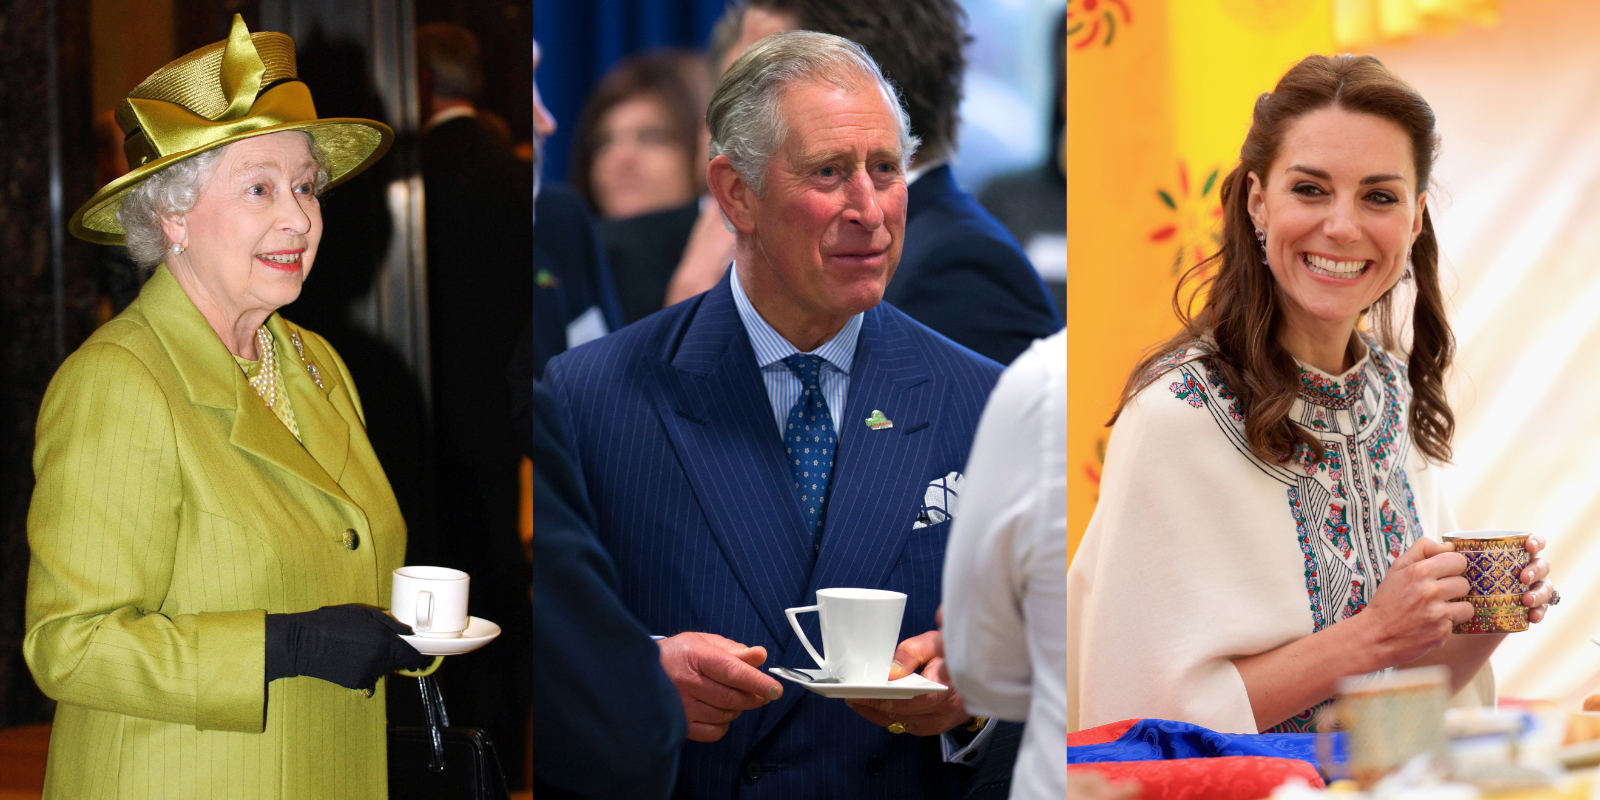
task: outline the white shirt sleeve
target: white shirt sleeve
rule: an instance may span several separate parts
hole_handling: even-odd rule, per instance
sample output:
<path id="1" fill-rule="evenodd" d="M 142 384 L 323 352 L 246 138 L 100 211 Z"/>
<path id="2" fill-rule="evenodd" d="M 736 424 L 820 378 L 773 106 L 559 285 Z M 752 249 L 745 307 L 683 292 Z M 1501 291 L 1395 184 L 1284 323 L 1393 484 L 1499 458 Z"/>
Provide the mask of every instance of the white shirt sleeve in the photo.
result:
<path id="1" fill-rule="evenodd" d="M 949 539 L 943 582 L 945 649 L 952 677 L 972 714 L 1011 720 L 1027 719 L 1033 675 L 1028 649 L 1024 602 L 1031 570 L 1035 569 L 1051 480 L 1044 470 L 1046 376 L 1040 347 L 1026 353 L 1001 378 L 983 413 L 967 468 L 961 509 Z M 1064 631 L 1064 603 L 1060 610 L 1058 639 Z"/>
<path id="2" fill-rule="evenodd" d="M 1036 342 L 1002 376 L 983 413 L 967 468 L 960 508 L 948 543 L 943 582 L 943 635 L 948 670 L 970 714 L 1028 723 L 1012 780 L 1013 797 L 1061 797 L 1065 791 L 1066 667 L 1066 333 Z"/>

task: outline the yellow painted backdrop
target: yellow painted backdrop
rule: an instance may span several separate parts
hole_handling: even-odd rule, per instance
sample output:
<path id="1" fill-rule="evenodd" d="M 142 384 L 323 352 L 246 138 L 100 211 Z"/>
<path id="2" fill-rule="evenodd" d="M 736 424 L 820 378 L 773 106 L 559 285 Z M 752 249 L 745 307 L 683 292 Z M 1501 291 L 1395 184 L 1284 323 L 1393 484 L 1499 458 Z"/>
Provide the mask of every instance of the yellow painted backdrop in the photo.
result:
<path id="1" fill-rule="evenodd" d="M 1067 44 L 1068 320 L 1073 332 L 1069 342 L 1069 560 L 1093 512 L 1108 420 L 1124 381 L 1143 350 L 1177 329 L 1170 302 L 1178 275 L 1215 249 L 1220 179 L 1233 167 L 1257 96 L 1269 90 L 1288 67 L 1312 52 L 1334 52 L 1334 14 L 1329 0 L 1070 0 Z"/>

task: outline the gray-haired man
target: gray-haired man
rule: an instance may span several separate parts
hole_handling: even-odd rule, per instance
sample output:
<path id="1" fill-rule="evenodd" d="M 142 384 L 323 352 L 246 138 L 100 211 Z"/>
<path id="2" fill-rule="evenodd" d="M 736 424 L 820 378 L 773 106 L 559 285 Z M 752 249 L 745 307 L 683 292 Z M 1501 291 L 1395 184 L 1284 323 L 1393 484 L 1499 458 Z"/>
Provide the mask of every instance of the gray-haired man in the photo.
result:
<path id="1" fill-rule="evenodd" d="M 813 667 L 789 626 L 783 610 L 813 602 L 818 588 L 853 587 L 898 590 L 908 595 L 894 677 L 916 671 L 942 678 L 942 664 L 931 652 L 945 539 L 954 509 L 943 489 L 957 487 L 975 425 L 999 368 L 879 302 L 900 258 L 906 203 L 905 169 L 915 142 L 892 88 L 860 46 L 832 35 L 792 31 L 752 47 L 725 75 L 707 114 L 713 142 L 708 182 L 737 240 L 735 269 L 715 289 L 551 361 L 546 378 L 564 411 L 598 520 L 597 533 L 617 564 L 623 600 L 661 640 L 661 662 L 681 694 L 692 741 L 683 751 L 677 793 L 686 797 L 764 796 L 803 799 L 958 797 L 984 778 L 986 730 L 952 692 L 857 709 L 774 680 L 762 666 Z"/>

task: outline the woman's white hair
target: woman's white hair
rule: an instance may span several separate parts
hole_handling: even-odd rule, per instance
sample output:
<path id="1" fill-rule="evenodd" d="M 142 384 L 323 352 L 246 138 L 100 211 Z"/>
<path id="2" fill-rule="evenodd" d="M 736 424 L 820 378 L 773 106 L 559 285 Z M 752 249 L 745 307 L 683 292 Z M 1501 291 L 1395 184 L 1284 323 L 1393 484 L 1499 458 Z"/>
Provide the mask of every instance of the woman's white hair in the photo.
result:
<path id="1" fill-rule="evenodd" d="M 132 260 L 147 274 L 166 259 L 171 245 L 161 226 L 161 216 L 166 215 L 182 215 L 193 209 L 228 145 L 204 152 L 180 161 L 149 176 L 125 196 L 117 212 L 118 221 L 125 231 L 125 245 Z M 331 180 L 326 158 L 313 137 L 304 131 L 296 131 L 306 137 L 311 155 L 317 166 L 314 190 L 319 196 Z"/>
<path id="2" fill-rule="evenodd" d="M 725 73 L 708 107 L 707 121 L 711 137 L 709 156 L 725 155 L 758 197 L 764 194 L 764 180 L 770 159 L 782 145 L 788 128 L 778 106 L 785 91 L 799 82 L 825 83 L 847 91 L 859 91 L 870 81 L 895 111 L 903 169 L 908 166 L 921 140 L 911 134 L 908 115 L 896 89 L 861 45 L 834 35 L 810 31 L 790 31 L 766 37 L 746 51 Z"/>

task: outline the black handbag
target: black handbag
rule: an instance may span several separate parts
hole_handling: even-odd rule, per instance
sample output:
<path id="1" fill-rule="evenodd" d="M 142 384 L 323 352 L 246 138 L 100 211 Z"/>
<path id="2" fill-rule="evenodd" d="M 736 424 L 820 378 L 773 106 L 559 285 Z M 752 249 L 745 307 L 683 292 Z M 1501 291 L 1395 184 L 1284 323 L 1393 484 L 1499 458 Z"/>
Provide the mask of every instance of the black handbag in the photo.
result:
<path id="1" fill-rule="evenodd" d="M 493 742 L 484 731 L 474 728 L 451 728 L 437 681 L 430 676 L 417 677 L 426 721 L 425 726 L 390 726 L 388 730 L 388 779 L 390 800 L 510 800 L 507 783 Z"/>

